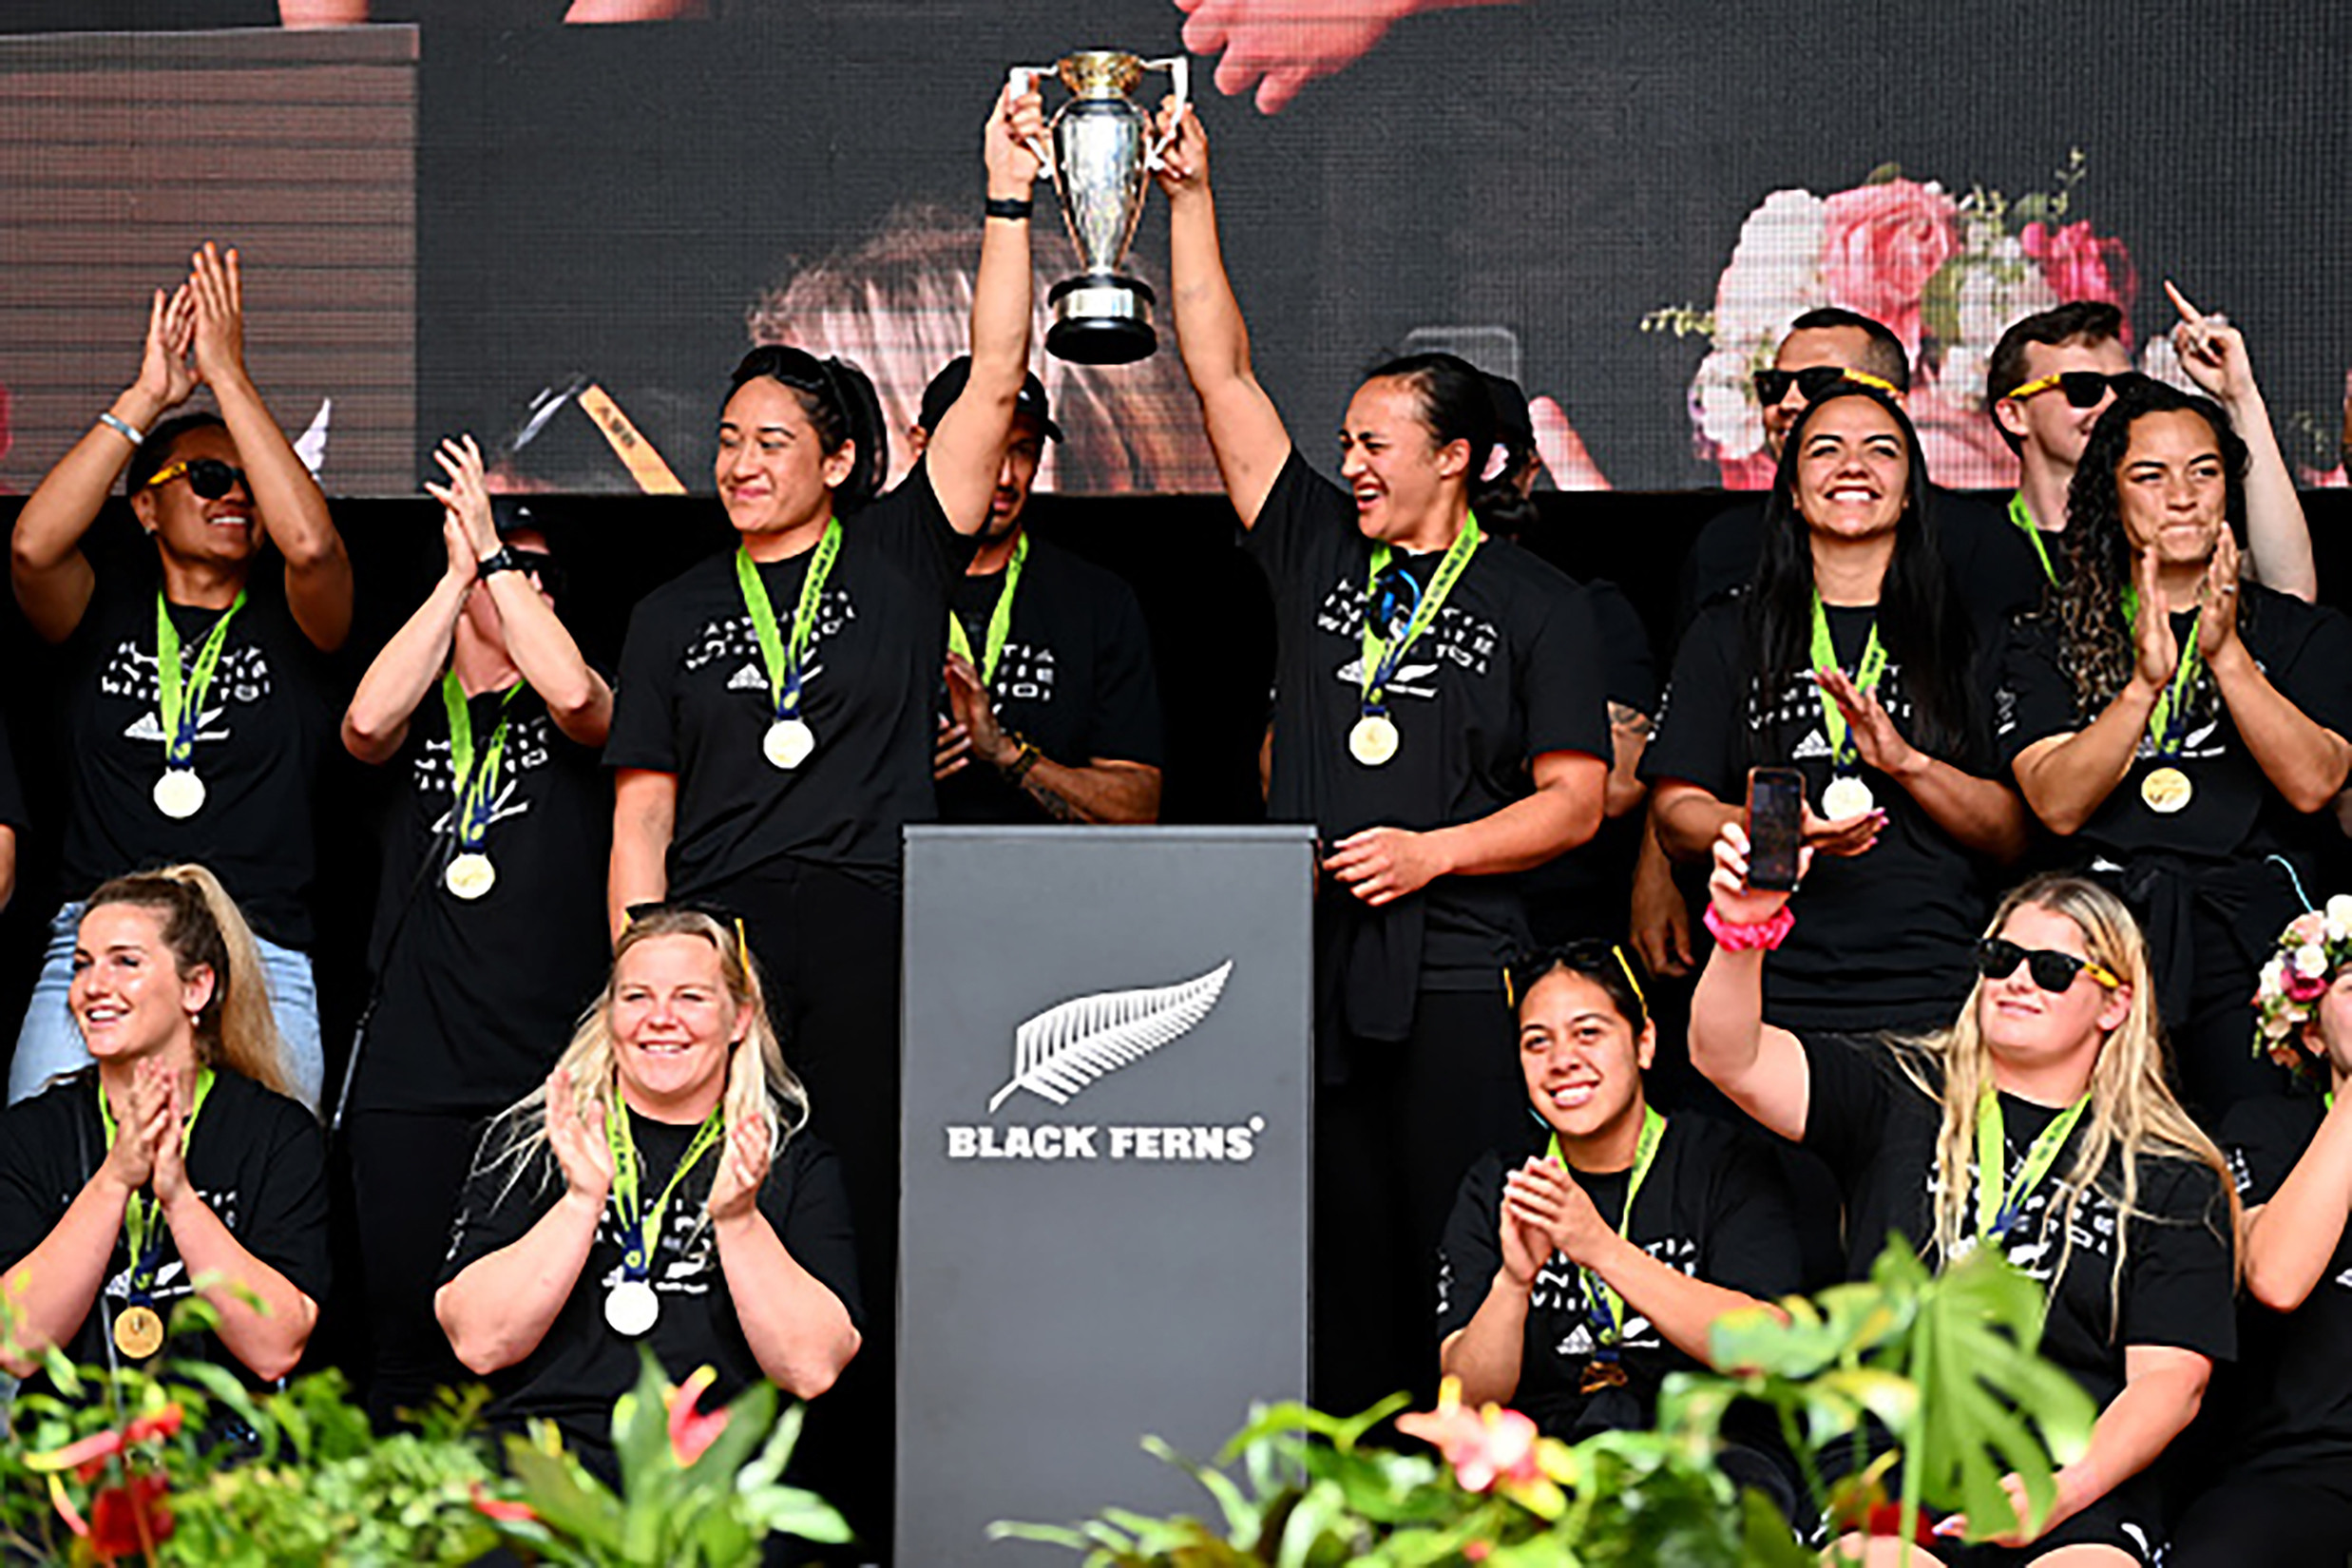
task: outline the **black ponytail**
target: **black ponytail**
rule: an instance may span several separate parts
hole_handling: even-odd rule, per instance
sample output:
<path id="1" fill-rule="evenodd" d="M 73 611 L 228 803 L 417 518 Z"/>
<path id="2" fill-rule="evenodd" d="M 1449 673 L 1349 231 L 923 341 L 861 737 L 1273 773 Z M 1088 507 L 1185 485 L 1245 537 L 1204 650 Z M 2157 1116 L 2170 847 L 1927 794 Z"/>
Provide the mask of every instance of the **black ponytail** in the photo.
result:
<path id="1" fill-rule="evenodd" d="M 1495 402 L 1485 374 L 1458 355 L 1443 353 L 1423 353 L 1391 359 L 1373 368 L 1367 379 L 1397 379 L 1411 387 L 1419 399 L 1423 422 L 1439 448 L 1459 440 L 1467 443 L 1471 456 L 1464 479 L 1471 509 L 1482 517 L 1515 507 L 1520 498 L 1509 481 L 1512 465 L 1496 461 L 1499 437 Z"/>
<path id="2" fill-rule="evenodd" d="M 889 471 L 887 425 L 875 388 L 862 370 L 837 358 L 819 359 L 801 349 L 781 345 L 763 345 L 753 350 L 739 362 L 731 378 L 730 395 L 750 381 L 765 376 L 794 392 L 818 438 L 823 451 L 829 456 L 853 442 L 856 463 L 833 494 L 834 510 L 843 515 L 854 512 L 880 494 Z"/>

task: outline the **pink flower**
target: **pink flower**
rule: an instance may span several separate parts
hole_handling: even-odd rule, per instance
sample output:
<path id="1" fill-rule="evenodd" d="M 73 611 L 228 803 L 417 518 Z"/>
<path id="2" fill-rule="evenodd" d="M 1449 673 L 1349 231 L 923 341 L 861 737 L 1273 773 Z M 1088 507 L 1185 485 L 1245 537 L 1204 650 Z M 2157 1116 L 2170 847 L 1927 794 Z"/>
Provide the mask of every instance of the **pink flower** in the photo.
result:
<path id="1" fill-rule="evenodd" d="M 1449 1377 L 1443 1383 L 1437 1409 L 1429 1412 L 1414 1412 L 1397 1417 L 1398 1430 L 1436 1445 L 1463 1489 L 1482 1493 L 1501 1482 L 1506 1488 L 1539 1482 L 1542 1478 L 1536 1444 L 1539 1433 L 1535 1422 L 1521 1413 L 1490 1404 L 1474 1413 L 1461 1405 L 1459 1379 Z"/>
<path id="2" fill-rule="evenodd" d="M 497 1499 L 489 1494 L 478 1481 L 470 1483 L 470 1501 L 474 1509 L 487 1518 L 497 1521 L 520 1523 L 534 1522 L 538 1519 L 533 1509 L 526 1503 Z"/>
<path id="3" fill-rule="evenodd" d="M 1823 256 L 1823 278 L 1830 302 L 1861 313 L 1888 326 L 1915 359 L 1920 348 L 1922 296 L 1929 281 L 1959 248 L 1955 201 L 1937 186 L 1898 179 L 1832 195 L 1826 202 L 1826 241 Z"/>
<path id="4" fill-rule="evenodd" d="M 706 1365 L 689 1376 L 684 1383 L 671 1389 L 665 1400 L 668 1416 L 668 1432 L 675 1459 L 681 1468 L 691 1466 L 726 1427 L 730 1413 L 724 1409 L 702 1414 L 695 1408 L 700 1396 L 716 1380 L 715 1368 Z"/>
<path id="5" fill-rule="evenodd" d="M 2285 987 L 2287 997 L 2298 1003 L 2311 1003 L 2324 995 L 2329 986 L 2324 977 L 2304 974 L 2299 969 L 2290 969 L 2285 980 Z"/>
<path id="6" fill-rule="evenodd" d="M 2123 342 L 2128 351 L 2132 346 L 2131 318 L 2139 285 L 2136 268 L 2123 239 L 2095 237 L 2088 220 L 2054 229 L 2038 220 L 2025 225 L 2018 237 L 2025 253 L 2040 262 L 2044 276 L 2062 301 L 2094 300 L 2114 303 L 2124 314 Z"/>

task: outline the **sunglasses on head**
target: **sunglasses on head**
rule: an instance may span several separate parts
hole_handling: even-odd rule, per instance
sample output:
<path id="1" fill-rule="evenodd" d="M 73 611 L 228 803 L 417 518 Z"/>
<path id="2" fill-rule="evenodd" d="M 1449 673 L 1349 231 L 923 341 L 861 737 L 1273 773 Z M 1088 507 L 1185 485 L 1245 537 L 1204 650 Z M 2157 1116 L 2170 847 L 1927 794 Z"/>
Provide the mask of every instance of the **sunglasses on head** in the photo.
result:
<path id="1" fill-rule="evenodd" d="M 1506 962 L 1502 977 L 1507 1005 L 1517 1008 L 1536 984 L 1558 967 L 1587 976 L 1615 967 L 1622 974 L 1641 1013 L 1647 1015 L 1646 994 L 1630 961 L 1619 946 L 1596 939 L 1588 939 L 1522 953 Z"/>
<path id="2" fill-rule="evenodd" d="M 2007 394 L 2009 399 L 2021 402 L 2053 390 L 2060 391 L 2069 406 L 2082 411 L 2096 407 L 2111 390 L 2118 393 L 2148 378 L 2138 372 L 2104 373 L 2086 371 L 2068 371 L 2048 375 L 2023 384 Z"/>
<path id="3" fill-rule="evenodd" d="M 194 458 L 175 461 L 151 475 L 140 488 L 154 488 L 184 475 L 196 496 L 209 500 L 221 498 L 247 482 L 242 469 L 215 458 Z"/>
<path id="4" fill-rule="evenodd" d="M 1871 388 L 1892 396 L 1899 392 L 1891 383 L 1880 377 L 1843 366 L 1824 365 L 1790 371 L 1770 368 L 1754 373 L 1753 381 L 1760 406 L 1770 407 L 1782 403 L 1792 386 L 1803 392 L 1807 402 L 1818 400 L 1841 385 L 1851 384 Z"/>
<path id="5" fill-rule="evenodd" d="M 2031 979 L 2039 989 L 2056 994 L 2069 990 L 2078 974 L 2087 973 L 2101 986 L 2113 990 L 2123 983 L 2113 972 L 2090 960 L 2056 950 L 2026 949 L 2000 937 L 1984 937 L 1976 944 L 1975 955 L 1978 971 L 1987 980 L 1998 980 L 2014 973 L 2021 962 L 2027 965 Z"/>

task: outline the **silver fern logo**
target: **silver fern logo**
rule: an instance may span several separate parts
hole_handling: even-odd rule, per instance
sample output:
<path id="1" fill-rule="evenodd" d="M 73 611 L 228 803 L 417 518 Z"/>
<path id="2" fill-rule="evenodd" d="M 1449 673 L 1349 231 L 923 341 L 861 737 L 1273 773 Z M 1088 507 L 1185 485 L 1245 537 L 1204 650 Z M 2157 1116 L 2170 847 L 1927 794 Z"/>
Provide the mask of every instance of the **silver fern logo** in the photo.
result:
<path id="1" fill-rule="evenodd" d="M 1099 993 L 1063 1002 L 1019 1025 L 1016 1031 L 1013 1078 L 991 1098 L 987 1109 L 991 1114 L 1017 1091 L 1026 1090 L 1061 1106 L 1102 1076 L 1136 1061 L 1193 1030 L 1214 1006 L 1234 966 L 1231 960 L 1199 977 L 1168 986 Z"/>

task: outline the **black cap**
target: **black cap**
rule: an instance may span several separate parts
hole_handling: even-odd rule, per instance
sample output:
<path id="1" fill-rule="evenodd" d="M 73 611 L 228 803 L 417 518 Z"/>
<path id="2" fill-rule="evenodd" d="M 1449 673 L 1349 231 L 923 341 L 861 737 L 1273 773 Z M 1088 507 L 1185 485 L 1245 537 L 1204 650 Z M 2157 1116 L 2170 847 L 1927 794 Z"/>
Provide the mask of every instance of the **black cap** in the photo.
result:
<path id="1" fill-rule="evenodd" d="M 926 431 L 935 431 L 938 423 L 966 387 L 971 366 L 969 355 L 960 355 L 941 370 L 927 386 L 921 400 L 919 421 Z M 1062 431 L 1051 417 L 1047 394 L 1038 375 L 1028 373 L 1017 398 L 1016 412 L 1036 419 L 1045 435 L 1058 442 L 1063 439 Z"/>

